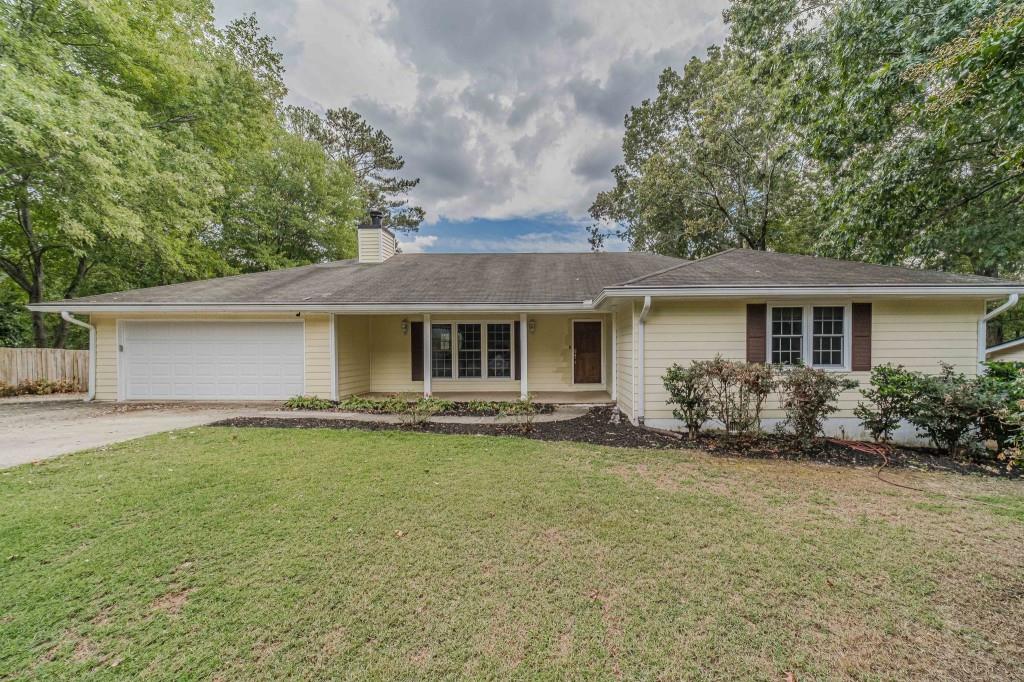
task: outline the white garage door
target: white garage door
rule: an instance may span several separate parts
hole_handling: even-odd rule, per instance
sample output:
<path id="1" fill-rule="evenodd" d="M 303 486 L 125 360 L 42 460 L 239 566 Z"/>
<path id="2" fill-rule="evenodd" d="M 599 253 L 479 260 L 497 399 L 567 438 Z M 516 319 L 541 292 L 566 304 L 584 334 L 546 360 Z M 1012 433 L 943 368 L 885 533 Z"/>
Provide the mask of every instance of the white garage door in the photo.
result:
<path id="1" fill-rule="evenodd" d="M 122 368 L 124 372 L 124 398 L 129 399 L 258 400 L 279 400 L 303 393 L 304 332 L 302 322 L 124 322 L 122 330 Z"/>

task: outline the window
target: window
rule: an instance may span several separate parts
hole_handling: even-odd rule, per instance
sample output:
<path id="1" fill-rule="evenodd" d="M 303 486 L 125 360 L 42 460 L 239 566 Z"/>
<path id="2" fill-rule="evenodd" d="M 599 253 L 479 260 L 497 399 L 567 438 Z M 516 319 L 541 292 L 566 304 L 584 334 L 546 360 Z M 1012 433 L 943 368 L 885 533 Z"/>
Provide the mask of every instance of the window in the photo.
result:
<path id="1" fill-rule="evenodd" d="M 489 377 L 502 378 L 511 378 L 512 364 L 512 329 L 510 324 L 487 324 L 487 372 Z"/>
<path id="2" fill-rule="evenodd" d="M 453 374 L 452 351 L 452 330 L 451 325 L 431 325 L 431 376 L 435 378 L 451 378 Z"/>
<path id="3" fill-rule="evenodd" d="M 842 367 L 844 363 L 845 317 L 845 308 L 841 306 L 813 307 L 812 356 L 812 365 L 817 366 Z"/>
<path id="4" fill-rule="evenodd" d="M 457 324 L 458 346 L 457 358 L 458 362 L 458 378 L 480 378 L 482 374 L 482 347 L 481 324 Z"/>
<path id="5" fill-rule="evenodd" d="M 849 313 L 847 305 L 771 306 L 770 311 L 770 337 L 769 344 L 771 363 L 779 365 L 794 365 L 804 363 L 814 367 L 830 369 L 847 369 L 849 337 Z"/>
<path id="6" fill-rule="evenodd" d="M 802 363 L 803 325 L 803 307 L 776 307 L 772 309 L 771 327 L 771 358 L 772 364 L 785 365 L 794 365 Z"/>

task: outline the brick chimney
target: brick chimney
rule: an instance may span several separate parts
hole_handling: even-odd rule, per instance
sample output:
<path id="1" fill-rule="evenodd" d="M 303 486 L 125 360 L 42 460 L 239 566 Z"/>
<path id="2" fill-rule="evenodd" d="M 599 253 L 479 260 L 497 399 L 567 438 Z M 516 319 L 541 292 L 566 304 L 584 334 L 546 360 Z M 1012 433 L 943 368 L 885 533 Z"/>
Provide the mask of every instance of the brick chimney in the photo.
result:
<path id="1" fill-rule="evenodd" d="M 383 213 L 377 210 L 372 210 L 369 214 L 370 222 L 359 225 L 358 231 L 358 262 L 363 263 L 382 263 L 396 253 L 396 240 L 393 232 L 382 225 Z"/>

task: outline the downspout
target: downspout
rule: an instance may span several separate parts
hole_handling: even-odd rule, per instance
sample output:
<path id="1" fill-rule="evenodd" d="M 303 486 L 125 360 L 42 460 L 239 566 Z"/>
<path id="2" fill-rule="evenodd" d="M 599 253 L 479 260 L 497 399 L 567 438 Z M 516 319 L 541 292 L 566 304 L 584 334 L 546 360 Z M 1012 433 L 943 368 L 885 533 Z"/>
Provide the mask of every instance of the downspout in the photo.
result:
<path id="1" fill-rule="evenodd" d="M 638 402 L 636 411 L 638 424 L 643 426 L 645 417 L 645 323 L 651 309 L 652 300 L 651 296 L 645 296 L 643 306 L 638 319 L 638 366 L 637 371 L 638 377 L 633 379 L 637 382 Z"/>
<path id="2" fill-rule="evenodd" d="M 72 324 L 88 329 L 89 333 L 89 352 L 88 383 L 86 401 L 93 401 L 95 397 L 96 359 L 96 327 L 75 318 L 68 311 L 61 311 L 61 318 Z"/>
<path id="3" fill-rule="evenodd" d="M 1008 301 L 987 314 L 980 319 L 978 323 L 978 374 L 985 372 L 984 364 L 987 359 L 987 322 L 1017 305 L 1019 301 L 1019 294 L 1010 294 Z"/>

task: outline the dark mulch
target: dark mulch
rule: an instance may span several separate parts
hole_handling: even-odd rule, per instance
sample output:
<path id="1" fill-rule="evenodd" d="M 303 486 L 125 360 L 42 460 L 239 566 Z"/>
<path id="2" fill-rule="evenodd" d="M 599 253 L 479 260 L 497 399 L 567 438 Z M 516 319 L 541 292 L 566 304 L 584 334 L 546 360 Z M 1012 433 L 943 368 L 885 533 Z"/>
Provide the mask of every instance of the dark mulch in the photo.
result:
<path id="1" fill-rule="evenodd" d="M 453 402 L 449 409 L 437 412 L 435 416 L 498 416 L 501 411 L 501 402 L 482 401 L 481 403 L 459 402 Z M 355 412 L 369 414 L 394 414 L 388 411 L 347 406 L 335 402 L 335 407 L 327 411 L 334 412 Z M 548 403 L 535 403 L 534 408 L 537 414 L 548 414 L 554 411 L 555 405 Z M 283 411 L 293 411 L 289 408 L 284 407 Z"/>
<path id="2" fill-rule="evenodd" d="M 357 429 L 369 431 L 412 431 L 438 434 L 512 436 L 547 441 L 568 441 L 618 447 L 656 449 L 694 449 L 718 456 L 795 461 L 809 461 L 848 467 L 886 466 L 963 474 L 1018 477 L 1021 472 L 1007 472 L 995 464 L 956 460 L 936 451 L 923 448 L 895 448 L 884 463 L 881 458 L 832 442 L 823 442 L 814 451 L 804 452 L 794 448 L 790 440 L 777 434 L 738 435 L 712 432 L 701 434 L 692 441 L 682 435 L 635 426 L 624 418 L 616 419 L 614 409 L 610 407 L 594 407 L 586 414 L 577 418 L 553 422 L 537 422 L 529 432 L 517 424 L 459 424 L 430 422 L 420 425 L 395 424 L 334 419 L 308 418 L 241 417 L 215 422 L 212 426 Z"/>

